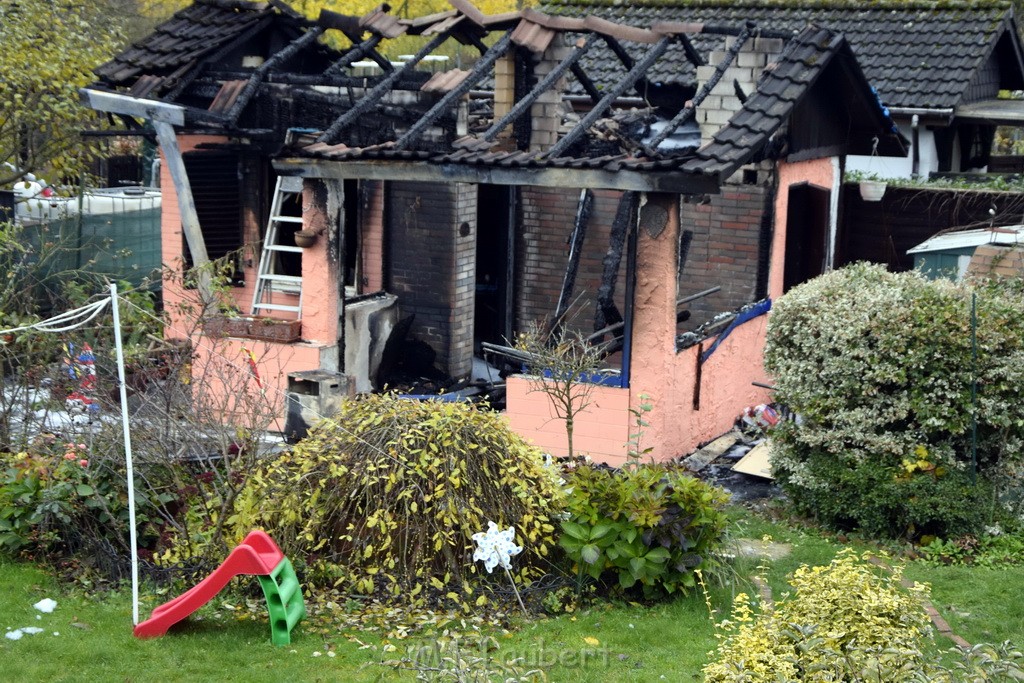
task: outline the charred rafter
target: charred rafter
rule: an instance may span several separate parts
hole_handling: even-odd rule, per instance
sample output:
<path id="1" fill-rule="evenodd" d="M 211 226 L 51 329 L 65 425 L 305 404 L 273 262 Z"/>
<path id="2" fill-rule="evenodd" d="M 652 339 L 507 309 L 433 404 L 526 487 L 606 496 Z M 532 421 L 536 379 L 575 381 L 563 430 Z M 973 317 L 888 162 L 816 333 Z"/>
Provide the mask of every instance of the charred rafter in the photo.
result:
<path id="1" fill-rule="evenodd" d="M 562 77 L 567 70 L 571 69 L 590 48 L 593 44 L 593 34 L 582 43 L 575 45 L 569 55 L 553 69 L 524 97 L 519 99 L 507 114 L 489 128 L 482 138 L 487 141 L 493 141 L 504 128 L 524 114 L 541 95 L 552 87 L 558 79 Z"/>
<path id="2" fill-rule="evenodd" d="M 658 147 L 664 141 L 679 127 L 694 117 L 696 113 L 696 109 L 710 93 L 723 76 L 755 29 L 756 23 L 748 21 L 743 30 L 726 52 L 725 56 L 716 67 L 714 74 L 703 84 L 694 97 L 690 105 L 682 109 L 646 147 L 645 152 L 650 156 L 655 155 Z"/>
<path id="3" fill-rule="evenodd" d="M 413 126 L 400 138 L 395 142 L 394 149 L 399 150 L 404 149 L 419 138 L 422 134 L 441 114 L 449 109 L 454 102 L 470 91 L 475 84 L 489 75 L 491 69 L 496 61 L 507 52 L 511 45 L 511 29 L 490 48 L 484 54 L 467 77 L 454 88 L 448 92 Z"/>
<path id="4" fill-rule="evenodd" d="M 658 41 L 642 60 L 636 63 L 624 78 L 606 93 L 602 99 L 594 107 L 574 128 L 548 151 L 544 156 L 550 159 L 556 158 L 569 149 L 600 118 L 604 115 L 618 97 L 634 85 L 659 58 L 663 55 L 674 38 L 670 36 L 666 36 Z"/>
<path id="5" fill-rule="evenodd" d="M 377 54 L 375 50 L 376 46 L 381 42 L 382 36 L 375 34 L 364 41 L 360 42 L 348 51 L 343 57 L 332 64 L 323 72 L 323 77 L 330 78 L 342 74 L 351 64 L 371 54 Z"/>
<path id="6" fill-rule="evenodd" d="M 602 280 L 597 292 L 597 308 L 594 326 L 595 330 L 622 322 L 622 316 L 615 305 L 614 298 L 620 266 L 630 225 L 635 223 L 639 201 L 639 192 L 626 192 L 620 198 L 611 229 L 608 249 L 603 260 Z"/>
<path id="7" fill-rule="evenodd" d="M 314 43 L 325 32 L 325 28 L 318 26 L 310 29 L 300 37 L 292 41 L 284 48 L 276 53 L 255 69 L 226 115 L 229 124 L 233 125 L 256 92 L 260 84 L 267 75 L 290 59 L 303 49 Z"/>
<path id="8" fill-rule="evenodd" d="M 565 324 L 564 318 L 569 310 L 574 292 L 576 279 L 587 229 L 594 202 L 594 196 L 592 191 L 586 189 L 581 191 L 579 199 L 572 233 L 569 241 L 570 247 L 565 274 L 552 325 L 552 329 L 557 329 Z"/>
<path id="9" fill-rule="evenodd" d="M 339 135 L 359 117 L 364 114 L 374 106 L 387 94 L 398 79 L 413 70 L 420 61 L 443 43 L 450 35 L 451 31 L 445 31 L 435 36 L 415 54 L 410 61 L 384 78 L 358 101 L 354 107 L 340 117 L 319 137 L 317 142 L 334 143 Z"/>

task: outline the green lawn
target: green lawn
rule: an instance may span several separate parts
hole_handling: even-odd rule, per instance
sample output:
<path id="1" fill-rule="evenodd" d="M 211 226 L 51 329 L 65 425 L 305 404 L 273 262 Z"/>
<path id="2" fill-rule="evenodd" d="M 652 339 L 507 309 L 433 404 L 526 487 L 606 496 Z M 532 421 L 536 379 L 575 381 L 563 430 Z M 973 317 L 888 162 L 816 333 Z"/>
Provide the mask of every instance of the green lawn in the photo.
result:
<path id="1" fill-rule="evenodd" d="M 0 561 L 0 629 L 36 626 L 45 630 L 16 641 L 0 639 L 3 681 L 341 681 L 411 680 L 413 675 L 378 665 L 380 661 L 429 650 L 429 641 L 414 639 L 392 641 L 395 651 L 387 652 L 379 634 L 301 623 L 293 634 L 293 645 L 279 648 L 270 644 L 267 624 L 233 617 L 229 609 L 206 609 L 164 638 L 142 641 L 131 636 L 131 598 L 126 590 L 92 597 L 79 590 L 67 590 L 46 574 L 29 565 Z M 700 681 L 700 670 L 715 645 L 714 630 L 701 594 L 651 607 L 622 604 L 599 606 L 573 614 L 524 623 L 510 633 L 492 633 L 499 644 L 496 657 L 523 657 L 527 666 L 546 670 L 551 681 Z M 956 632 L 971 642 L 1024 641 L 1024 602 L 1015 598 L 1024 580 L 1024 567 L 985 569 L 928 566 L 912 562 L 906 576 L 933 585 L 933 602 Z M 766 576 L 776 598 L 785 590 L 785 576 L 800 564 L 828 563 L 840 546 L 819 535 L 746 517 L 737 527 L 737 534 L 755 539 L 767 534 L 793 548 L 788 556 L 771 562 Z M 756 592 L 748 581 L 758 562 L 740 561 L 729 583 L 711 587 L 712 603 L 721 614 L 728 610 L 731 597 L 736 591 Z M 143 587 L 143 619 L 153 607 L 168 598 Z M 53 614 L 40 614 L 31 605 L 47 596 L 59 602 Z"/>

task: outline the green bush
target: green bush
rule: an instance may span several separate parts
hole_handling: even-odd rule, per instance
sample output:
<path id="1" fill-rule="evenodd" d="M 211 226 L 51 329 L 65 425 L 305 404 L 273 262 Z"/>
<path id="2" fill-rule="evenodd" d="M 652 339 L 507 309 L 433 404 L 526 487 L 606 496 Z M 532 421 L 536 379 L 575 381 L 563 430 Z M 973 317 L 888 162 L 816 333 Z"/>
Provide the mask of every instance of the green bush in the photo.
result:
<path id="1" fill-rule="evenodd" d="M 542 573 L 554 536 L 553 515 L 559 513 L 561 493 L 556 472 L 545 466 L 541 454 L 509 430 L 501 416 L 466 403 L 406 400 L 389 394 L 364 396 L 345 402 L 338 415 L 319 424 L 293 451 L 269 462 L 252 474 L 237 501 L 232 524 L 238 535 L 262 526 L 305 571 L 307 583 L 339 587 L 350 592 L 417 604 L 428 598 L 448 597 L 467 609 L 471 602 L 485 602 L 475 580 L 484 569 L 472 561 L 474 533 L 486 530 L 488 521 L 515 527 L 516 543 L 525 547 L 512 566 L 521 581 L 528 581 Z"/>
<path id="2" fill-rule="evenodd" d="M 792 290 L 778 301 L 769 322 L 765 367 L 775 376 L 778 398 L 801 416 L 801 424 L 784 424 L 774 432 L 772 458 L 776 476 L 797 507 L 840 529 L 857 527 L 875 536 L 953 535 L 976 531 L 993 516 L 996 489 L 1005 490 L 1019 473 L 1024 433 L 1024 420 L 1020 417 L 1024 388 L 1024 299 L 1019 285 L 1007 282 L 968 284 L 928 280 L 918 273 L 890 274 L 880 267 L 858 264 L 815 279 Z M 977 292 L 977 412 L 972 403 L 971 293 Z M 972 418 L 977 415 L 978 486 L 971 484 Z"/>
<path id="3" fill-rule="evenodd" d="M 0 550 L 10 554 L 21 553 L 42 561 L 57 562 L 77 555 L 80 560 L 113 559 L 95 557 L 96 553 L 113 551 L 125 557 L 130 557 L 127 487 L 123 464 L 114 458 L 97 452 L 85 443 L 77 443 L 46 434 L 37 437 L 25 451 L 0 455 Z M 154 500 L 141 491 L 137 497 L 137 523 L 147 535 L 151 517 L 156 517 Z M 169 500 L 170 495 L 153 493 L 160 504 Z"/>
<path id="4" fill-rule="evenodd" d="M 687 591 L 695 586 L 695 570 L 713 568 L 712 554 L 721 543 L 727 522 L 723 509 L 727 498 L 724 492 L 693 477 L 677 466 L 663 464 L 639 465 L 619 471 L 588 465 L 577 466 L 569 476 L 568 518 L 561 523 L 562 534 L 559 543 L 576 566 L 578 577 L 611 578 L 623 589 L 640 588 L 647 599 Z"/>
<path id="5" fill-rule="evenodd" d="M 906 591 L 900 586 L 901 571 L 898 567 L 890 573 L 857 557 L 850 549 L 842 551 L 829 565 L 816 567 L 800 566 L 789 581 L 794 592 L 783 595 L 774 605 L 755 614 L 745 593 L 736 596 L 731 617 L 720 624 L 722 638 L 713 661 L 704 668 L 705 683 L 747 683 L 785 681 L 909 681 L 926 666 L 923 647 L 931 637 L 931 625 L 921 599 L 927 597 L 927 588 L 918 584 Z"/>

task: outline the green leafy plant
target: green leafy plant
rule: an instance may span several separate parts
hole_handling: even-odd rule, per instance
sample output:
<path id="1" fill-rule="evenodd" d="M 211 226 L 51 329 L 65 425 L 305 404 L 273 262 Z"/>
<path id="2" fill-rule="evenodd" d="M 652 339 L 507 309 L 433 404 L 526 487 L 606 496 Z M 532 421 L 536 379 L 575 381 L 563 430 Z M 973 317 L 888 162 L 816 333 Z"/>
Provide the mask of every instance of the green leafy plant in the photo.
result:
<path id="1" fill-rule="evenodd" d="M 630 432 L 627 447 L 627 468 L 634 468 L 638 467 L 643 458 L 650 456 L 654 448 L 650 446 L 644 447 L 642 441 L 645 430 L 651 425 L 646 418 L 648 413 L 653 410 L 653 405 L 650 401 L 651 397 L 645 393 L 640 393 L 639 402 L 635 407 L 630 407 L 629 411 L 634 420 L 634 425 Z"/>
<path id="2" fill-rule="evenodd" d="M 467 610 L 488 600 L 480 589 L 481 573 L 473 561 L 473 535 L 493 520 L 504 530 L 512 526 L 523 549 L 513 569 L 517 582 L 528 584 L 542 573 L 554 541 L 554 515 L 561 510 L 561 493 L 556 473 L 544 465 L 541 453 L 510 431 L 500 415 L 466 403 L 406 400 L 392 394 L 368 395 L 346 401 L 337 415 L 321 423 L 289 453 L 265 462 L 249 479 L 237 501 L 231 522 L 238 536 L 255 527 L 265 528 L 292 559 L 303 566 L 310 585 L 334 585 L 353 594 L 370 595 L 401 604 L 431 604 L 448 599 Z"/>
<path id="3" fill-rule="evenodd" d="M 595 580 L 609 577 L 622 589 L 638 588 L 647 599 L 689 590 L 696 586 L 694 570 L 714 568 L 713 553 L 722 540 L 726 525 L 724 492 L 695 478 L 673 465 L 651 464 L 620 471 L 586 465 L 577 466 L 568 477 L 569 488 L 568 518 L 561 523 L 562 534 L 559 543 L 575 566 L 579 587 L 587 576 Z"/>
<path id="4" fill-rule="evenodd" d="M 840 529 L 858 528 L 871 535 L 891 537 L 952 536 L 979 532 L 982 525 L 1019 512 L 1020 498 L 1004 495 L 1019 484 L 1024 425 L 1014 408 L 1024 399 L 1024 299 L 1019 285 L 1009 282 L 957 283 L 929 280 L 917 273 L 892 274 L 877 266 L 857 264 L 815 279 L 791 290 L 777 302 L 767 330 L 766 367 L 774 374 L 778 399 L 801 416 L 801 422 L 783 422 L 773 432 L 772 462 L 777 479 L 799 510 Z M 972 358 L 971 293 L 977 293 L 977 363 Z M 976 419 L 977 462 L 972 464 L 972 419 Z M 972 401 L 972 384 L 976 381 L 977 401 Z"/>
<path id="5" fill-rule="evenodd" d="M 1017 565 L 1024 563 L 1024 538 L 1019 532 L 1014 534 L 984 535 L 978 536 L 966 535 L 945 540 L 937 538 L 919 548 L 919 552 L 923 560 L 938 565 L 969 565 L 985 567 L 1001 567 Z"/>
<path id="6" fill-rule="evenodd" d="M 720 642 L 713 661 L 703 668 L 706 683 L 789 681 L 908 681 L 927 664 L 923 646 L 931 636 L 930 622 L 921 600 L 927 596 L 927 587 L 917 584 L 906 590 L 900 585 L 902 570 L 898 566 L 890 573 L 845 548 L 828 566 L 800 566 L 789 581 L 793 592 L 785 594 L 771 606 L 762 606 L 761 612 L 754 612 L 747 594 L 737 594 L 730 618 L 718 624 Z"/>
<path id="7" fill-rule="evenodd" d="M 62 440 L 46 433 L 37 438 L 26 451 L 4 455 L 3 473 L 0 477 L 0 549 L 10 554 L 23 553 L 43 561 L 56 562 L 76 554 L 92 558 L 102 548 L 113 548 L 120 552 L 128 553 L 129 517 L 127 502 L 127 486 L 123 467 L 105 454 L 95 452 L 88 444 Z M 143 493 L 137 498 L 137 522 L 144 530 L 149 528 L 155 506 L 171 499 L 166 492 L 152 497 Z"/>

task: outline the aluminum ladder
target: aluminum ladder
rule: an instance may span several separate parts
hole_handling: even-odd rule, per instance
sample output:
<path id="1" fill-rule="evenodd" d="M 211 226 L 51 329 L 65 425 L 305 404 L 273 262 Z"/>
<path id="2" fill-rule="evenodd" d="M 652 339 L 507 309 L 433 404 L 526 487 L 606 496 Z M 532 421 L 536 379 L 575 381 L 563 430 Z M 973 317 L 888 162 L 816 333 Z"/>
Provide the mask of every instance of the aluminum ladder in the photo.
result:
<path id="1" fill-rule="evenodd" d="M 302 296 L 302 280 L 300 276 L 286 275 L 278 272 L 279 264 L 278 254 L 283 252 L 300 253 L 304 250 L 299 246 L 279 244 L 280 231 L 279 226 L 284 223 L 302 223 L 302 217 L 282 215 L 281 210 L 285 200 L 301 193 L 303 182 L 302 177 L 292 176 L 279 176 L 276 182 L 267 228 L 264 238 L 252 303 L 252 315 L 277 311 L 293 312 L 301 318 Z M 298 294 L 298 305 L 274 303 L 274 293 Z"/>

